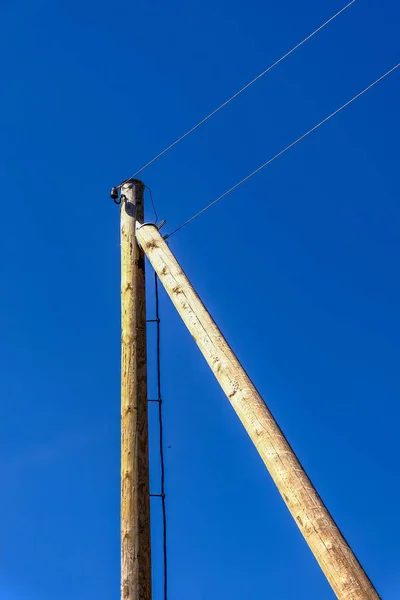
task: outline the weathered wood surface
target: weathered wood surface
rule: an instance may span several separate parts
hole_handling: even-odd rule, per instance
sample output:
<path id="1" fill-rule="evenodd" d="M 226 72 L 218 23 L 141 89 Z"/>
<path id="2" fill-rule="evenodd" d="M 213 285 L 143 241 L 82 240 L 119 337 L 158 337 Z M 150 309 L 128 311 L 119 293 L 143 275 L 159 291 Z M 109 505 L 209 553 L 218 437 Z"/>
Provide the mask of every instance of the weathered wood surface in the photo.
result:
<path id="1" fill-rule="evenodd" d="M 138 246 L 135 235 L 136 218 L 143 223 L 144 209 L 143 205 L 144 185 L 140 182 L 133 180 L 123 185 L 121 191 L 121 296 L 122 318 L 121 419 L 121 600 L 151 600 L 150 508 L 149 483 L 147 385 L 146 348 L 146 319 L 144 253 Z"/>
<path id="2" fill-rule="evenodd" d="M 146 225 L 137 229 L 137 239 L 158 275 L 168 294 L 224 391 L 257 449 L 295 521 L 339 600 L 378 600 L 379 596 L 357 559 L 333 520 L 275 420 L 182 270 L 169 248 L 154 225 Z"/>

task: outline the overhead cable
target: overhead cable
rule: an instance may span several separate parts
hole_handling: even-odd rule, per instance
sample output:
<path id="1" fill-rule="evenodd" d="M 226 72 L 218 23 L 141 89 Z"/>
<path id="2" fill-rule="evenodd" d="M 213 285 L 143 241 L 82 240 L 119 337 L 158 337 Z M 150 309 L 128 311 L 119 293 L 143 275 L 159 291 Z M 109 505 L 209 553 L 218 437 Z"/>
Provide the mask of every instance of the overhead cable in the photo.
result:
<path id="1" fill-rule="evenodd" d="M 310 34 L 262 72 L 244 86 L 194 126 L 168 146 L 133 174 L 132 179 L 139 174 L 155 162 L 169 151 L 210 119 L 240 95 L 251 86 L 302 46 L 352 5 L 357 0 L 351 0 L 350 2 L 326 21 Z M 119 187 L 120 187 L 131 178 L 128 178 L 121 183 Z"/>
<path id="2" fill-rule="evenodd" d="M 187 220 L 165 237 L 165 240 L 187 225 L 225 197 L 251 178 L 263 169 L 296 145 L 301 141 L 328 121 L 367 92 L 399 67 L 400 63 L 399 63 L 392 68 L 359 93 L 337 109 L 293 142 L 260 166 L 255 170 L 226 191 L 217 198 L 211 202 L 202 209 Z"/>

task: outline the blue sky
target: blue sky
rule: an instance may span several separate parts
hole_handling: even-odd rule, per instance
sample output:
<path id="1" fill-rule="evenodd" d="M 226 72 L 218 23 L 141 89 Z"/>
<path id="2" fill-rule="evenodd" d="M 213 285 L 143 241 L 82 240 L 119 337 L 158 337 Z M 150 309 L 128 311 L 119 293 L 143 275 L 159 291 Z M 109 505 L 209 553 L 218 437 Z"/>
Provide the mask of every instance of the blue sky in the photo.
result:
<path id="1" fill-rule="evenodd" d="M 0 503 L 0 600 L 118 600 L 119 589 L 119 214 L 108 195 L 110 190 L 343 6 L 338 0 L 294 2 L 203 0 L 162 2 L 3 0 L 0 9 L 1 82 L 1 132 L 0 169 L 3 195 L 0 243 L 2 276 L 1 308 Z M 315 484 L 382 596 L 389 600 L 400 596 L 398 497 L 400 493 L 398 423 L 400 325 L 398 163 L 400 72 L 396 73 L 172 239 L 171 246 L 273 412 Z M 288 600 L 334 598 L 250 442 L 166 296 L 161 293 L 162 355 L 166 450 L 171 600 L 239 599 L 263 596 Z M 159 213 L 170 230 L 285 146 L 398 62 L 399 4 L 359 0 L 342 16 L 182 144 L 142 174 L 152 189 Z M 158 500 L 153 500 L 154 600 L 161 600 L 161 532 Z M 155 406 L 150 407 L 152 491 L 157 492 L 158 476 Z M 149 395 L 155 388 L 153 330 L 149 332 Z M 149 269 L 149 317 L 154 313 L 152 282 Z"/>

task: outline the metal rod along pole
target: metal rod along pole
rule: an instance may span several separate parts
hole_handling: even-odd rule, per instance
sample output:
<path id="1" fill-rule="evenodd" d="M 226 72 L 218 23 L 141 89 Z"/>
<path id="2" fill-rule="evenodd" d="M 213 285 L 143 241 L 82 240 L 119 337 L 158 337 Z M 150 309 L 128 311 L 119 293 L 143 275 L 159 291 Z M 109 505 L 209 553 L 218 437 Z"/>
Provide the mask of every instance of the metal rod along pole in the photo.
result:
<path id="1" fill-rule="evenodd" d="M 121 600 L 151 600 L 150 506 L 149 483 L 148 433 L 146 338 L 145 265 L 143 252 L 138 246 L 135 235 L 136 220 L 143 223 L 144 207 L 144 184 L 137 180 L 128 180 L 121 188 L 121 283 L 122 339 L 121 396 Z"/>
<path id="2" fill-rule="evenodd" d="M 156 226 L 149 224 L 142 225 L 138 223 L 136 233 L 137 239 L 155 270 L 168 294 L 194 339 L 257 449 L 291 514 L 339 600 L 378 600 L 379 596 L 318 494 L 278 425 L 212 318 L 196 293 Z"/>

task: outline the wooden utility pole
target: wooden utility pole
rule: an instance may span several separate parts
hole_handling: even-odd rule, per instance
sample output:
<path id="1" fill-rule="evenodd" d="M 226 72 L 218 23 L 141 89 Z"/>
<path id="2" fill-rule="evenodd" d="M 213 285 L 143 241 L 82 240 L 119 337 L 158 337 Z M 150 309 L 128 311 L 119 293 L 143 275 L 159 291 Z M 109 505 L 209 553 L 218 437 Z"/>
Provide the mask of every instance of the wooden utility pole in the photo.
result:
<path id="1" fill-rule="evenodd" d="M 379 600 L 378 594 L 329 513 L 278 425 L 246 373 L 198 296 L 156 227 L 148 224 L 137 227 L 137 239 L 158 275 L 163 285 L 237 414 L 257 449 L 289 510 L 339 600 Z"/>
<path id="2" fill-rule="evenodd" d="M 121 397 L 121 600 L 151 600 L 150 511 L 148 441 L 147 369 L 146 358 L 146 316 L 144 255 L 137 243 L 135 235 L 136 219 L 142 224 L 144 213 L 144 184 L 137 180 L 130 180 L 121 187 L 121 293 L 122 315 L 122 374 Z"/>

